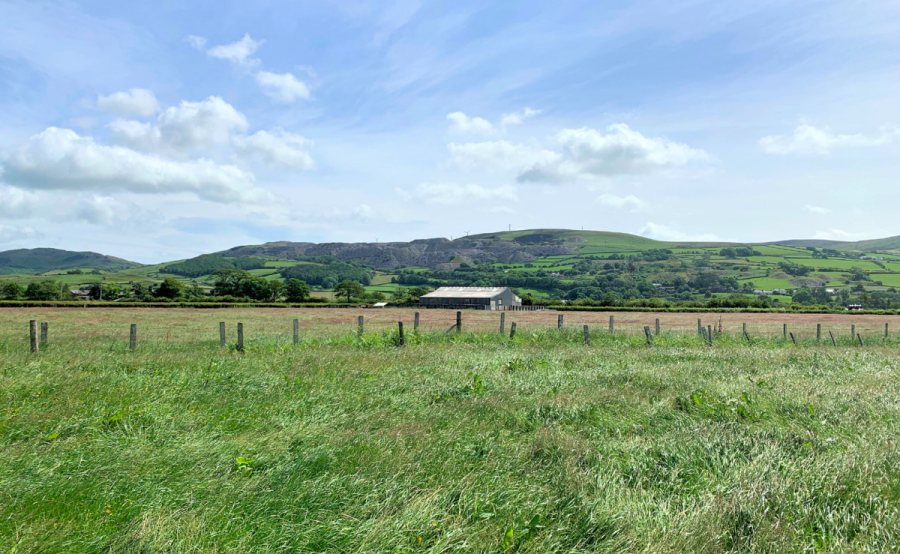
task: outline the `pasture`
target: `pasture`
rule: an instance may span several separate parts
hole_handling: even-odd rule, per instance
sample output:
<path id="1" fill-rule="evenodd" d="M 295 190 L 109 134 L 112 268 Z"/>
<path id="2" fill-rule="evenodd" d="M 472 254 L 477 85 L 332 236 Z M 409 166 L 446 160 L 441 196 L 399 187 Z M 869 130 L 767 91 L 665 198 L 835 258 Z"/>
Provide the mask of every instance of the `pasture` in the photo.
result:
<path id="1" fill-rule="evenodd" d="M 504 335 L 498 333 L 498 313 L 463 311 L 463 332 L 445 332 L 455 323 L 455 311 L 424 310 L 414 334 L 412 310 L 302 309 L 0 309 L 0 550 L 11 552 L 302 551 L 506 552 L 891 551 L 900 541 L 900 467 L 896 430 L 900 425 L 900 316 L 853 315 L 625 313 L 567 312 L 560 331 L 556 312 L 508 312 Z M 28 320 L 49 322 L 49 344 L 35 355 L 28 348 Z M 724 329 L 711 344 L 696 336 L 697 318 Z M 836 344 L 814 341 L 817 323 L 836 336 Z M 234 349 L 235 323 L 244 323 L 245 350 Z M 658 318 L 662 329 L 649 346 L 643 331 Z M 137 349 L 128 351 L 129 324 L 138 324 Z M 228 347 L 219 348 L 218 322 L 227 322 Z M 397 320 L 405 322 L 405 347 L 398 347 Z M 300 320 L 299 345 L 292 342 L 292 319 Z M 799 342 L 783 340 L 785 322 Z M 364 334 L 358 337 L 357 315 L 365 316 Z M 590 325 L 590 344 L 585 346 L 581 326 Z M 862 346 L 850 336 L 851 324 L 864 340 Z M 746 322 L 751 343 L 740 336 Z"/>

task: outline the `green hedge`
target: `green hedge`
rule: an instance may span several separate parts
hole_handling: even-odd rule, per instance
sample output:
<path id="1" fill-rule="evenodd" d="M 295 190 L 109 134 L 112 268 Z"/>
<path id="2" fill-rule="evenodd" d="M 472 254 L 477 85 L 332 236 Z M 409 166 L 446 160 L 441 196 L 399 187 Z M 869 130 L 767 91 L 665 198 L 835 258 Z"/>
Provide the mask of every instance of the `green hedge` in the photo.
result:
<path id="1" fill-rule="evenodd" d="M 687 306 L 675 307 L 642 307 L 630 306 L 626 307 L 618 306 L 584 306 L 550 305 L 546 308 L 561 311 L 615 312 L 671 312 L 694 313 L 783 313 L 788 314 L 792 313 L 821 314 L 856 314 L 879 315 L 900 315 L 900 310 L 863 310 L 850 312 L 846 310 L 811 307 L 773 308 L 720 308 Z"/>

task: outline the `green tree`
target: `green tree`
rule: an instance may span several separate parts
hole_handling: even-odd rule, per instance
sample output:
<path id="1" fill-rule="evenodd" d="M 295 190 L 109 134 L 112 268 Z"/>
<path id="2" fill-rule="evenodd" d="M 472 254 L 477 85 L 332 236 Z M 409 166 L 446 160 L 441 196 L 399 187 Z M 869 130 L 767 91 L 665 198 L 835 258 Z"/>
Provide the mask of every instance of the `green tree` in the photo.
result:
<path id="1" fill-rule="evenodd" d="M 61 289 L 59 284 L 55 281 L 51 280 L 44 280 L 46 281 L 34 282 L 29 284 L 25 291 L 26 298 L 30 300 L 56 300 L 60 299 L 60 293 Z"/>
<path id="2" fill-rule="evenodd" d="M 291 278 L 286 280 L 285 285 L 285 294 L 287 302 L 302 302 L 308 299 L 310 293 L 309 288 L 306 282 L 297 278 Z"/>
<path id="3" fill-rule="evenodd" d="M 184 287 L 181 282 L 174 278 L 167 278 L 153 290 L 153 295 L 158 298 L 166 298 L 173 299 L 178 298 L 182 294 Z"/>
<path id="4" fill-rule="evenodd" d="M 365 294 L 365 288 L 359 283 L 354 281 L 346 280 L 333 287 L 335 296 L 339 297 L 343 296 L 349 304 L 353 298 L 362 298 Z"/>
<path id="5" fill-rule="evenodd" d="M 25 293 L 25 288 L 17 282 L 10 281 L 0 283 L 0 299 L 9 300 L 15 300 L 21 298 Z"/>

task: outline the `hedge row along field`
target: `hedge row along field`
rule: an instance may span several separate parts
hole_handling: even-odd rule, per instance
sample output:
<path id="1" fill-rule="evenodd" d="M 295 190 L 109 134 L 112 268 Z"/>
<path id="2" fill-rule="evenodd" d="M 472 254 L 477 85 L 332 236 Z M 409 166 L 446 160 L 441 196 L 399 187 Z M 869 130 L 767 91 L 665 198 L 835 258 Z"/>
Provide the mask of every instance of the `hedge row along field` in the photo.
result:
<path id="1" fill-rule="evenodd" d="M 891 551 L 900 540 L 900 467 L 895 430 L 900 427 L 900 340 L 895 336 L 858 347 L 844 331 L 837 346 L 816 345 L 808 333 L 816 319 L 790 321 L 806 340 L 798 347 L 781 339 L 781 323 L 768 314 L 744 314 L 755 340 L 749 344 L 739 336 L 740 320 L 723 316 L 724 331 L 711 346 L 692 333 L 694 314 L 666 319 L 651 348 L 642 337 L 645 314 L 625 315 L 612 336 L 598 321 L 589 347 L 582 344 L 578 317 L 605 315 L 566 313 L 564 330 L 555 329 L 557 314 L 507 314 L 505 335 L 493 329 L 498 314 L 464 315 L 462 333 L 444 332 L 454 321 L 453 312 L 423 311 L 419 336 L 412 332 L 412 312 L 359 310 L 242 310 L 228 317 L 229 348 L 218 347 L 219 312 L 180 310 L 28 310 L 0 310 L 0 550 L 22 552 L 123 551 L 429 551 L 566 552 L 679 551 Z M 37 354 L 28 353 L 28 320 L 49 321 L 49 343 Z M 877 329 L 884 317 L 823 320 L 828 330 Z M 248 345 L 242 354 L 231 347 L 238 317 L 244 322 Z M 138 347 L 127 351 L 128 323 L 139 324 Z M 396 314 L 407 324 L 406 346 L 397 347 Z M 301 344 L 291 344 L 291 318 L 300 319 Z M 356 315 L 366 316 L 365 334 L 356 336 Z M 522 325 L 510 341 L 507 328 L 514 320 Z"/>

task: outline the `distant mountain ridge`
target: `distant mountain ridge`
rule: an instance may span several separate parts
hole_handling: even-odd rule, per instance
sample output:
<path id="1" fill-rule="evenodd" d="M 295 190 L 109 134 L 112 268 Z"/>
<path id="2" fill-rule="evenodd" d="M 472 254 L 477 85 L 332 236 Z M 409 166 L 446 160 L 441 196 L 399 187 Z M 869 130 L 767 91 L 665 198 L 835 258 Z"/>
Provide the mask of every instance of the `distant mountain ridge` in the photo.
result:
<path id="1" fill-rule="evenodd" d="M 79 268 L 88 269 L 119 270 L 140 266 L 140 264 L 119 258 L 88 251 L 80 252 L 49 248 L 35 248 L 33 249 L 19 249 L 0 252 L 0 273 L 6 274 L 23 273 L 44 273 L 49 271 Z"/>
<path id="2" fill-rule="evenodd" d="M 593 250 L 631 252 L 668 248 L 694 248 L 745 245 L 776 245 L 823 248 L 856 252 L 900 250 L 900 236 L 861 241 L 797 240 L 774 241 L 765 243 L 669 242 L 623 233 L 558 229 L 533 229 L 479 234 L 455 239 L 439 238 L 418 239 L 407 242 L 314 243 L 284 241 L 238 246 L 212 254 L 229 257 L 270 257 L 288 260 L 314 256 L 331 256 L 338 259 L 355 262 L 380 270 L 390 270 L 402 267 L 438 268 L 447 265 L 482 262 L 519 264 L 550 256 L 563 256 L 575 254 L 590 255 Z M 93 252 L 77 252 L 48 248 L 0 251 L 0 274 L 37 273 L 75 268 L 117 270 L 141 267 L 138 263 Z"/>

